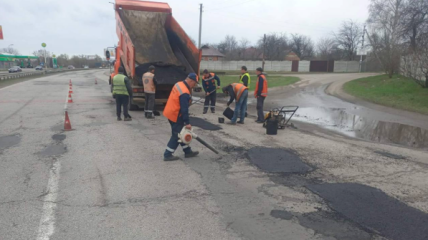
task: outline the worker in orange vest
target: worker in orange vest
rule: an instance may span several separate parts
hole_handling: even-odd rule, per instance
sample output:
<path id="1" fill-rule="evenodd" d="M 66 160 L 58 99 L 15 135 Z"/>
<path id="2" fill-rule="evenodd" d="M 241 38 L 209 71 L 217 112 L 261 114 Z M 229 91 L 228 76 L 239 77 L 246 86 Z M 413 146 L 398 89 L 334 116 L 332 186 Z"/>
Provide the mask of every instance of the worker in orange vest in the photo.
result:
<path id="1" fill-rule="evenodd" d="M 171 126 L 172 131 L 172 135 L 167 145 L 167 147 L 164 153 L 164 161 L 173 161 L 181 159 L 173 155 L 179 144 L 181 145 L 185 154 L 185 158 L 196 157 L 199 153 L 199 152 L 191 150 L 190 146 L 183 143 L 178 142 L 179 138 L 178 135 L 185 126 L 188 130 L 192 128 L 190 124 L 189 115 L 189 106 L 192 99 L 190 94 L 191 90 L 198 82 L 196 73 L 190 73 L 187 78 L 183 81 L 176 83 L 171 92 L 164 110 L 163 115 L 168 119 Z"/>
<path id="2" fill-rule="evenodd" d="M 266 96 L 267 98 L 268 89 L 268 85 L 267 80 L 264 74 L 263 73 L 263 68 L 260 67 L 256 69 L 256 73 L 258 77 L 258 79 L 254 93 L 255 98 L 257 98 L 257 113 L 258 117 L 256 121 L 258 123 L 262 123 L 264 122 L 264 118 L 263 107 Z"/>
<path id="3" fill-rule="evenodd" d="M 149 119 L 153 119 L 154 118 L 153 113 L 155 105 L 155 98 L 156 88 L 157 82 L 155 76 L 155 68 L 152 64 L 148 69 L 148 73 L 147 71 L 142 77 L 142 80 L 144 88 L 145 98 L 145 106 L 144 110 L 145 114 L 145 117 Z"/>
<path id="4" fill-rule="evenodd" d="M 231 124 L 235 126 L 238 116 L 240 119 L 239 124 L 244 124 L 245 115 L 247 107 L 248 92 L 248 88 L 243 84 L 241 83 L 233 83 L 223 88 L 223 92 L 229 95 L 230 99 L 226 106 L 229 106 L 235 100 L 237 101 L 236 102 L 234 114 L 231 120 Z"/>
<path id="5" fill-rule="evenodd" d="M 206 94 L 205 99 L 203 114 L 207 114 L 208 108 L 211 108 L 211 112 L 215 114 L 216 98 L 216 90 L 221 88 L 220 87 L 220 78 L 214 73 L 210 73 L 206 68 L 203 72 L 202 86 Z"/>

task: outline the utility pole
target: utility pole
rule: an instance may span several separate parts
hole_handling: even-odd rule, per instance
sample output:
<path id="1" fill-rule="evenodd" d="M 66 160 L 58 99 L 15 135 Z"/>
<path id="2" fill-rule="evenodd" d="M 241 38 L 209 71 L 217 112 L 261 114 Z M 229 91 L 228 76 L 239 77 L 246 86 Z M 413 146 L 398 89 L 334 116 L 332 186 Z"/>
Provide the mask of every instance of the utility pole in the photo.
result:
<path id="1" fill-rule="evenodd" d="M 264 66 L 265 68 L 265 55 L 266 41 L 266 34 L 264 34 L 263 43 L 263 60 L 262 65 L 263 71 L 265 71 Z"/>
<path id="2" fill-rule="evenodd" d="M 201 2 L 200 7 L 200 14 L 199 29 L 199 35 L 198 48 L 201 49 L 201 42 L 202 26 L 202 15 L 203 9 L 203 5 Z"/>
<path id="3" fill-rule="evenodd" d="M 365 39 L 366 25 L 364 25 L 363 35 L 362 38 L 362 42 L 360 56 L 360 62 L 359 71 L 361 74 L 362 70 L 362 66 L 363 56 L 364 43 Z"/>

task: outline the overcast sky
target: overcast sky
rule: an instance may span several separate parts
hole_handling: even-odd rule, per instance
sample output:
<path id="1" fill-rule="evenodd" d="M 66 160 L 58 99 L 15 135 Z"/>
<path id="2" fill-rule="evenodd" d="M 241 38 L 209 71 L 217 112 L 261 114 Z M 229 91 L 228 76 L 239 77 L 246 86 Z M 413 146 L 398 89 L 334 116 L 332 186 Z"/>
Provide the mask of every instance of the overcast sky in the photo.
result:
<path id="1" fill-rule="evenodd" d="M 315 42 L 321 38 L 331 36 L 332 32 L 338 29 L 342 21 L 352 19 L 362 23 L 367 19 L 369 0 L 170 0 L 166 0 L 170 5 L 173 11 L 173 15 L 188 34 L 197 41 L 199 25 L 199 3 L 204 3 L 202 43 L 218 43 L 227 35 L 234 35 L 238 39 L 247 38 L 254 45 L 263 33 L 277 32 L 290 33 L 298 33 L 310 36 Z M 41 49 L 41 42 L 47 43 L 47 50 L 57 54 L 66 53 L 70 55 L 83 54 L 88 55 L 103 54 L 103 48 L 117 44 L 113 5 L 109 3 L 115 0 L 61 0 L 22 0 L 18 1 L 0 0 L 0 24 L 3 28 L 4 40 L 0 40 L 0 48 L 6 47 L 11 44 L 23 54 L 30 54 L 35 50 Z"/>

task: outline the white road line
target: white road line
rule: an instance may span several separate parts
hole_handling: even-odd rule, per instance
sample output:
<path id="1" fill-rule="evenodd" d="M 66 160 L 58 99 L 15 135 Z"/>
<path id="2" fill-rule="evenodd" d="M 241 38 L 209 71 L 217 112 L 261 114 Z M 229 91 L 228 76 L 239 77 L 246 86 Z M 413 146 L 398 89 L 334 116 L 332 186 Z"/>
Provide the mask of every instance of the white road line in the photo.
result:
<path id="1" fill-rule="evenodd" d="M 49 177 L 47 188 L 47 193 L 44 198 L 43 210 L 39 225 L 37 240 L 49 240 L 53 234 L 55 230 L 55 210 L 57 205 L 56 203 L 58 192 L 58 186 L 59 182 L 60 172 L 61 165 L 59 160 L 56 160 L 53 164 L 50 170 Z"/>

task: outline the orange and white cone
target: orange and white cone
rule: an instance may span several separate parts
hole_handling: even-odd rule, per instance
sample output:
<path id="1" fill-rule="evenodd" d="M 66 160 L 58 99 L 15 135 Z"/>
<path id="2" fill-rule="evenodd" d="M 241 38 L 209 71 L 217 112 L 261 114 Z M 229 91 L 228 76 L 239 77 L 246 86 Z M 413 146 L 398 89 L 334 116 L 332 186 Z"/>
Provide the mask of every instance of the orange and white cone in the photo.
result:
<path id="1" fill-rule="evenodd" d="M 69 118 L 68 113 L 69 112 L 65 111 L 65 116 L 64 127 L 64 131 L 68 131 L 72 130 L 71 125 Z"/>
<path id="2" fill-rule="evenodd" d="M 69 86 L 72 86 L 72 82 L 70 78 L 69 82 Z"/>
<path id="3" fill-rule="evenodd" d="M 70 92 L 69 94 L 68 97 L 68 103 L 73 103 L 72 97 Z"/>
<path id="4" fill-rule="evenodd" d="M 73 93 L 72 87 L 70 85 L 69 90 L 69 94 Z"/>

